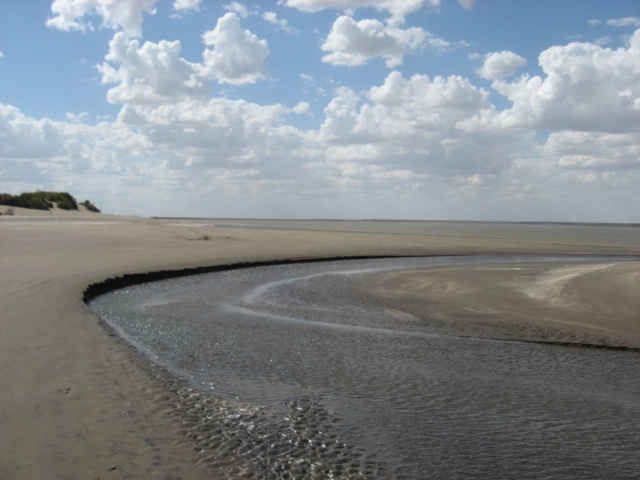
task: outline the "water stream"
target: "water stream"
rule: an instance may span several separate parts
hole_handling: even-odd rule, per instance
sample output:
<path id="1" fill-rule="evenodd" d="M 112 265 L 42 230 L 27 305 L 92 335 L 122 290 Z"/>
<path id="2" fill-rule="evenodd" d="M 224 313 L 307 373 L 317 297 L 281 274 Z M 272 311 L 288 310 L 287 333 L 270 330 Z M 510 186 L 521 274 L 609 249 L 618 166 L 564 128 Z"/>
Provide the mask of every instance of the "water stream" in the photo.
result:
<path id="1" fill-rule="evenodd" d="M 423 258 L 330 262 L 249 268 L 148 283 L 118 290 L 91 300 L 90 307 L 127 341 L 189 385 L 183 392 L 185 426 L 209 463 L 230 478 L 566 478 L 640 478 L 640 353 L 462 337 L 431 331 L 425 323 L 390 308 L 357 287 L 362 276 L 392 269 L 523 261 L 578 261 L 569 257 L 427 257 Z"/>

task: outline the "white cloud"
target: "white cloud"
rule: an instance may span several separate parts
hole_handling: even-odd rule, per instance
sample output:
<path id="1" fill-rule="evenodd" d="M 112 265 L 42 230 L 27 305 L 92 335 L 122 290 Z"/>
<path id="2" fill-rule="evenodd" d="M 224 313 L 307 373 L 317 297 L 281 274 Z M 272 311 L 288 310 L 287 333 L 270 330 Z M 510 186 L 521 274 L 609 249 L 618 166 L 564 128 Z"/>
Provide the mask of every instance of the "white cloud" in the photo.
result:
<path id="1" fill-rule="evenodd" d="M 350 10 L 359 8 L 372 7 L 381 11 L 387 11 L 396 17 L 403 17 L 412 12 L 416 11 L 424 5 L 425 0 L 285 0 L 284 3 L 290 7 L 309 12 L 314 12 L 326 9 Z M 440 4 L 440 0 L 427 0 L 428 5 L 437 6 Z"/>
<path id="2" fill-rule="evenodd" d="M 320 141 L 333 145 L 327 152 L 332 163 L 357 163 L 361 165 L 376 165 L 380 172 L 412 172 L 414 177 L 427 174 L 446 177 L 483 175 L 496 175 L 508 168 L 515 155 L 533 147 L 529 133 L 490 131 L 472 132 L 457 128 L 458 123 L 490 107 L 487 98 L 489 93 L 474 86 L 467 80 L 458 76 L 429 78 L 425 75 L 416 75 L 406 79 L 398 72 L 391 72 L 380 86 L 371 88 L 367 95 L 370 102 L 364 102 L 350 89 L 340 88 L 325 110 L 325 120 L 319 132 Z"/>
<path id="3" fill-rule="evenodd" d="M 515 151 L 530 150 L 530 145 L 521 133 L 469 132 L 456 128 L 458 122 L 488 108 L 487 93 L 461 77 L 435 78 L 419 75 L 405 79 L 397 72 L 392 72 L 380 86 L 371 88 L 363 99 L 349 89 L 341 88 L 325 109 L 325 120 L 320 130 L 303 133 L 283 122 L 288 112 L 307 114 L 310 106 L 302 101 L 290 110 L 281 105 L 262 106 L 244 101 L 214 98 L 204 101 L 187 98 L 173 103 L 153 104 L 125 104 L 115 125 L 130 125 L 140 129 L 130 150 L 141 152 L 142 158 L 157 158 L 154 175 L 165 177 L 170 175 L 181 184 L 188 182 L 205 189 L 205 182 L 223 182 L 218 188 L 252 188 L 252 196 L 282 190 L 283 195 L 289 195 L 292 184 L 312 192 L 320 191 L 336 193 L 336 189 L 352 186 L 364 191 L 386 189 L 391 182 L 400 188 L 421 190 L 428 176 L 438 176 L 471 185 L 485 184 L 509 166 Z M 96 164 L 103 154 L 99 142 L 83 140 L 92 146 L 86 156 Z M 76 141 L 78 152 L 82 142 Z M 110 160 L 100 160 L 101 165 Z"/>
<path id="4" fill-rule="evenodd" d="M 465 78 L 458 76 L 452 76 L 445 78 L 438 76 L 431 80 L 428 76 L 417 74 L 408 79 L 404 79 L 402 75 L 397 71 L 389 74 L 381 87 L 372 87 L 368 96 L 377 103 L 391 107 L 402 106 L 408 110 L 409 116 L 420 113 L 427 114 L 444 111 L 470 113 L 490 107 L 487 101 L 488 92 L 474 86 Z"/>
<path id="5" fill-rule="evenodd" d="M 125 174 L 133 169 L 135 159 L 142 156 L 149 146 L 145 139 L 118 123 L 100 123 L 96 125 L 88 125 L 77 123 L 56 122 L 45 118 L 39 120 L 26 116 L 15 107 L 0 104 L 0 164 L 0 170 L 10 170 L 14 181 L 27 180 L 20 175 L 25 173 L 51 182 L 55 180 L 67 182 L 72 175 L 86 173 L 114 173 Z M 88 181 L 82 178 L 81 183 Z"/>
<path id="6" fill-rule="evenodd" d="M 4 54 L 1 50 L 0 53 L 0 58 L 4 58 Z"/>
<path id="7" fill-rule="evenodd" d="M 309 114 L 310 110 L 310 106 L 309 102 L 300 102 L 292 108 L 292 112 L 298 114 Z"/>
<path id="8" fill-rule="evenodd" d="M 48 119 L 34 120 L 24 114 L 17 108 L 10 105 L 0 104 L 0 158 L 32 159 L 58 156 L 62 151 L 63 142 L 59 131 L 55 123 Z"/>
<path id="9" fill-rule="evenodd" d="M 174 9 L 178 11 L 181 10 L 198 10 L 200 4 L 202 0 L 175 0 L 173 6 Z"/>
<path id="10" fill-rule="evenodd" d="M 206 49 L 203 55 L 205 66 L 209 73 L 221 83 L 228 83 L 238 85 L 254 83 L 267 74 L 263 61 L 269 53 L 267 41 L 259 38 L 254 34 L 240 27 L 240 20 L 236 14 L 229 12 L 219 19 L 214 29 L 206 32 L 203 36 L 204 43 L 214 49 Z"/>
<path id="11" fill-rule="evenodd" d="M 555 162 L 562 168 L 572 170 L 607 171 L 617 171 L 640 170 L 640 133 L 636 132 L 620 134 L 615 134 L 595 132 L 584 132 L 564 131 L 550 134 L 542 153 Z"/>
<path id="12" fill-rule="evenodd" d="M 475 3 L 475 0 L 458 0 L 460 5 L 467 9 L 472 9 Z"/>
<path id="13" fill-rule="evenodd" d="M 245 19 L 249 16 L 249 13 L 246 7 L 242 4 L 238 2 L 234 1 L 229 4 L 225 5 L 223 5 L 224 8 L 229 11 L 235 13 L 242 18 Z"/>
<path id="14" fill-rule="evenodd" d="M 75 123 L 83 123 L 86 118 L 87 118 L 88 114 L 89 113 L 85 111 L 77 114 L 75 114 L 71 112 L 67 112 L 66 111 L 65 116 L 70 122 Z"/>
<path id="15" fill-rule="evenodd" d="M 321 48 L 331 53 L 323 57 L 322 61 L 336 65 L 356 66 L 365 64 L 370 58 L 381 57 L 385 59 L 387 67 L 392 68 L 402 64 L 404 55 L 425 46 L 430 34 L 423 29 L 415 27 L 404 29 L 387 26 L 375 19 L 365 19 L 357 22 L 348 16 L 340 16 L 334 23 L 328 36 Z"/>
<path id="16" fill-rule="evenodd" d="M 180 41 L 171 42 L 163 40 L 158 43 L 146 42 L 141 46 L 138 40 L 128 38 L 126 34 L 118 31 L 109 44 L 109 52 L 104 59 L 108 61 L 96 67 L 102 74 L 102 82 L 106 84 L 118 83 L 108 91 L 107 98 L 113 104 L 152 104 L 177 101 L 187 98 L 208 98 L 209 92 L 206 79 L 201 65 L 188 62 L 180 57 Z"/>
<path id="17" fill-rule="evenodd" d="M 279 105 L 262 106 L 241 100 L 234 101 L 223 98 L 212 98 L 206 101 L 185 100 L 177 103 L 152 106 L 128 105 L 120 112 L 119 121 L 140 127 L 150 144 L 163 151 L 169 167 L 179 169 L 195 167 L 202 168 L 253 168 L 259 164 L 266 164 L 277 159 L 276 150 L 280 155 L 287 146 L 285 138 L 296 130 L 283 126 L 282 118 L 287 112 L 286 107 Z"/>
<path id="18" fill-rule="evenodd" d="M 267 11 L 262 14 L 262 18 L 266 21 L 279 27 L 279 29 L 288 33 L 296 33 L 299 31 L 289 25 L 287 20 L 278 17 L 276 13 L 271 11 Z"/>
<path id="19" fill-rule="evenodd" d="M 483 65 L 477 72 L 481 77 L 490 80 L 501 78 L 513 75 L 518 68 L 526 64 L 526 60 L 514 53 L 509 51 L 503 51 L 499 52 L 494 52 L 486 55 Z"/>
<path id="20" fill-rule="evenodd" d="M 601 46 L 607 45 L 613 42 L 613 39 L 609 36 L 604 36 L 599 38 L 594 41 L 595 44 Z"/>
<path id="21" fill-rule="evenodd" d="M 143 13 L 154 14 L 157 0 L 116 1 L 112 0 L 54 0 L 51 7 L 54 17 L 47 20 L 46 25 L 66 31 L 79 30 L 84 32 L 93 30 L 94 26 L 84 18 L 89 15 L 97 15 L 102 17 L 102 26 L 113 29 L 121 29 L 131 36 L 141 37 Z"/>
<path id="22" fill-rule="evenodd" d="M 358 113 L 357 109 L 360 99 L 353 91 L 345 87 L 340 87 L 337 91 L 337 95 L 333 98 L 324 111 L 326 117 L 320 131 L 322 138 L 328 141 L 333 141 L 341 139 L 350 134 L 356 125 Z"/>
<path id="23" fill-rule="evenodd" d="M 640 127 L 640 30 L 637 30 L 630 39 L 629 47 L 614 50 L 587 43 L 577 43 L 549 48 L 540 54 L 539 62 L 545 76 L 523 77 L 512 84 L 498 79 L 492 83 L 494 87 L 513 102 L 512 108 L 502 112 L 494 119 L 504 127 L 521 127 L 557 130 L 594 131 L 617 133 L 637 131 Z"/>
<path id="24" fill-rule="evenodd" d="M 206 48 L 203 53 L 203 63 L 191 63 L 180 57 L 181 43 L 177 41 L 144 42 L 141 46 L 138 40 L 129 38 L 125 33 L 119 32 L 115 34 L 109 45 L 109 52 L 105 57 L 106 61 L 96 67 L 102 74 L 102 83 L 107 84 L 117 84 L 106 93 L 108 101 L 115 104 L 149 104 L 172 103 L 187 99 L 196 99 L 205 100 L 211 97 L 209 82 L 214 79 L 221 83 L 242 84 L 253 83 L 266 74 L 263 61 L 268 53 L 267 43 L 249 32 L 240 28 L 238 16 L 232 12 L 219 19 L 215 29 L 207 32 L 203 36 L 203 41 L 214 49 Z"/>
<path id="25" fill-rule="evenodd" d="M 640 17 L 623 17 L 625 18 L 611 19 L 606 22 L 607 25 L 621 28 L 624 27 L 640 27 Z"/>

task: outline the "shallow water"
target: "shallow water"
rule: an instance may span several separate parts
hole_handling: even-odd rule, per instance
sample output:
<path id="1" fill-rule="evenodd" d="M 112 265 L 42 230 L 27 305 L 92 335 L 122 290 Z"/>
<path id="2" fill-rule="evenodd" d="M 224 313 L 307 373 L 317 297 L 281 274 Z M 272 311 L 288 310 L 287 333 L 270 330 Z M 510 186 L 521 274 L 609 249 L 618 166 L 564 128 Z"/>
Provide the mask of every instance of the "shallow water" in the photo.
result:
<path id="1" fill-rule="evenodd" d="M 640 356 L 638 352 L 577 348 L 460 337 L 433 333 L 427 324 L 384 305 L 357 288 L 360 276 L 390 269 L 532 260 L 525 257 L 431 258 L 329 262 L 250 268 L 149 283 L 120 290 L 94 299 L 90 306 L 126 339 L 155 361 L 186 381 L 190 387 L 182 391 L 185 426 L 209 463 L 231 478 L 550 478 L 638 478 L 640 455 Z M 566 257 L 537 258 L 548 261 L 571 261 Z"/>

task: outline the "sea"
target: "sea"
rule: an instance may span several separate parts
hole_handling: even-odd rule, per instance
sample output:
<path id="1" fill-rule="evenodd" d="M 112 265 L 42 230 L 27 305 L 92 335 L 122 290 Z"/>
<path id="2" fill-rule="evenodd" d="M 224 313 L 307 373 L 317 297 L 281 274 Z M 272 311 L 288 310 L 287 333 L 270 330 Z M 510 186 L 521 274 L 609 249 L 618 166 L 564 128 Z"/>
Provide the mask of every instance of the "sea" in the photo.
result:
<path id="1" fill-rule="evenodd" d="M 430 221 L 366 220 L 287 220 L 265 219 L 223 219 L 191 218 L 178 220 L 195 226 L 206 227 L 238 227 L 319 230 L 354 232 L 413 234 L 514 239 L 559 241 L 597 243 L 627 244 L 636 245 L 640 244 L 640 224 L 549 223 L 541 222 Z"/>
<path id="2" fill-rule="evenodd" d="M 393 309 L 360 288 L 363 278 L 392 270 L 502 263 L 585 261 L 577 256 L 472 256 L 355 260 L 271 265 L 229 270 L 133 285 L 92 299 L 89 306 L 118 335 L 179 384 L 175 414 L 204 461 L 222 478 L 309 479 L 475 479 L 640 478 L 640 355 L 638 351 L 541 344 L 463 336 L 429 328 L 429 322 Z M 229 220 L 189 219 L 198 225 L 367 231 L 632 244 L 640 244 L 640 226 L 458 222 L 380 222 Z M 622 256 L 618 261 L 639 261 Z M 588 261 L 612 260 L 593 257 Z"/>

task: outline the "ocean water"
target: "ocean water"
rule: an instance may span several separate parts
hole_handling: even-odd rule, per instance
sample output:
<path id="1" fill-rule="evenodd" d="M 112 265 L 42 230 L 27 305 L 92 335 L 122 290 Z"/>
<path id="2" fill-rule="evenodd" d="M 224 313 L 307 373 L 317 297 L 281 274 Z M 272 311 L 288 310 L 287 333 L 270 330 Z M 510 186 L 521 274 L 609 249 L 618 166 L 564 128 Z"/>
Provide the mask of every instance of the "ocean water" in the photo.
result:
<path id="1" fill-rule="evenodd" d="M 318 230 L 408 234 L 427 234 L 432 235 L 516 239 L 623 244 L 640 245 L 640 224 L 603 224 L 547 223 L 487 222 L 421 221 L 392 221 L 370 220 L 352 221 L 330 220 L 278 220 L 256 219 L 188 219 L 192 224 L 202 227 L 241 227 Z"/>
<path id="2" fill-rule="evenodd" d="M 569 257 L 482 257 L 432 258 L 326 262 L 249 268 L 148 283 L 115 291 L 91 300 L 90 307 L 140 352 L 185 382 L 178 410 L 188 434 L 206 462 L 227 478 L 360 478 L 435 479 L 496 478 L 640 478 L 640 352 L 579 348 L 465 337 L 433 332 L 428 323 L 388 307 L 357 287 L 363 276 L 393 269 L 481 263 L 539 261 L 580 261 Z"/>

